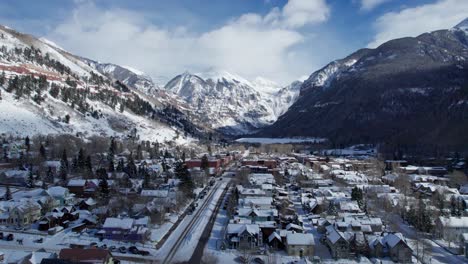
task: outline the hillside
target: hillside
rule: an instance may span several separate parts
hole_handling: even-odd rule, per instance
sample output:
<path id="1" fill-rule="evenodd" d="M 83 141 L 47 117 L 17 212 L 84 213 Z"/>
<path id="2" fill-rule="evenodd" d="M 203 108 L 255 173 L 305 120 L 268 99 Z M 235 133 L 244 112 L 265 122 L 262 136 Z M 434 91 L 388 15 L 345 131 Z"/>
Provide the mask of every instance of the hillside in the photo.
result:
<path id="1" fill-rule="evenodd" d="M 86 137 L 94 135 L 115 136 L 135 136 L 143 140 L 174 141 L 182 144 L 191 140 L 192 136 L 201 135 L 201 130 L 190 122 L 184 114 L 165 105 L 161 107 L 135 89 L 145 87 L 146 83 L 129 79 L 127 83 L 120 82 L 110 76 L 104 75 L 86 60 L 71 54 L 49 41 L 17 32 L 9 28 L 0 26 L 0 90 L 1 94 L 0 109 L 4 114 L 0 117 L 0 133 L 22 135 L 68 133 Z"/>
<path id="2" fill-rule="evenodd" d="M 388 143 L 398 145 L 420 145 L 443 146 L 447 148 L 468 147 L 468 67 L 468 33 L 466 20 L 453 28 L 426 33 L 414 38 L 410 37 L 388 41 L 375 49 L 362 49 L 343 59 L 332 62 L 314 73 L 302 84 L 300 97 L 278 121 L 263 130 L 259 135 L 280 137 L 287 136 L 308 136 L 329 138 L 332 142 L 341 144 L 356 143 Z"/>

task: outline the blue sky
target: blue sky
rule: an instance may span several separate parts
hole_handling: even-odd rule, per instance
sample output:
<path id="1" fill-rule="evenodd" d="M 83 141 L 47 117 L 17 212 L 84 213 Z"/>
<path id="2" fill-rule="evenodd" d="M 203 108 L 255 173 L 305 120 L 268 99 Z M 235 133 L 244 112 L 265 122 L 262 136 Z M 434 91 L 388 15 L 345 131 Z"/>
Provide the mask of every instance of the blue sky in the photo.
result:
<path id="1" fill-rule="evenodd" d="M 0 23 L 37 36 L 44 36 L 70 52 L 104 62 L 111 62 L 137 68 L 156 78 L 163 76 L 169 78 L 187 70 L 196 73 L 210 69 L 223 69 L 251 79 L 261 75 L 284 85 L 309 74 L 335 59 L 342 58 L 360 48 L 373 47 L 393 38 L 418 35 L 428 31 L 452 27 L 468 15 L 468 1 L 464 0 L 210 0 L 142 0 L 138 1 L 116 0 L 51 0 L 45 1 L 5 0 L 0 2 Z"/>

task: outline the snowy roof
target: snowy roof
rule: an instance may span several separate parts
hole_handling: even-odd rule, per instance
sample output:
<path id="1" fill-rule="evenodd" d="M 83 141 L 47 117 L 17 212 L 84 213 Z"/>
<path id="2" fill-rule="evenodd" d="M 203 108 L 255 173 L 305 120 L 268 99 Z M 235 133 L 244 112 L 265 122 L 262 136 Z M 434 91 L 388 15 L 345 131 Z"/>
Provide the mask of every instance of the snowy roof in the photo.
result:
<path id="1" fill-rule="evenodd" d="M 168 197 L 168 190 L 142 190 L 141 192 L 141 196 L 152 197 L 164 198 Z"/>
<path id="2" fill-rule="evenodd" d="M 294 229 L 297 230 L 303 230 L 303 228 L 301 226 L 291 223 L 287 225 L 286 228 L 288 230 Z"/>
<path id="3" fill-rule="evenodd" d="M 47 191 L 49 194 L 50 195 L 54 197 L 59 197 L 64 196 L 68 193 L 68 189 L 60 186 L 52 186 L 54 187 L 49 187 Z"/>
<path id="4" fill-rule="evenodd" d="M 239 208 L 238 211 L 238 215 L 241 216 L 251 216 L 249 215 L 254 214 L 257 216 L 261 217 L 278 216 L 278 210 L 276 209 L 259 209 L 243 208 Z"/>
<path id="5" fill-rule="evenodd" d="M 11 178 L 27 178 L 29 174 L 29 171 L 15 170 L 9 170 L 2 172 L 4 173 L 6 177 Z"/>
<path id="6" fill-rule="evenodd" d="M 314 240 L 314 236 L 311 234 L 295 233 L 291 233 L 286 236 L 288 246 L 289 245 L 313 245 L 315 244 Z"/>
<path id="7" fill-rule="evenodd" d="M 391 249 L 392 248 L 397 245 L 400 241 L 403 241 L 405 244 L 404 236 L 400 233 L 392 233 L 394 234 L 389 234 L 385 235 L 382 241 L 383 243 L 388 245 Z"/>
<path id="8" fill-rule="evenodd" d="M 242 203 L 245 205 L 243 206 L 256 205 L 271 205 L 273 201 L 273 198 L 271 197 L 246 197 L 248 198 L 240 199 L 240 203 Z"/>
<path id="9" fill-rule="evenodd" d="M 258 234 L 260 231 L 259 225 L 255 224 L 234 224 L 230 223 L 227 227 L 227 233 L 230 234 L 238 234 L 238 235 L 246 231 L 251 234 Z"/>
<path id="10" fill-rule="evenodd" d="M 465 216 L 461 217 L 439 217 L 439 220 L 444 227 L 461 228 L 467 228 L 468 226 L 468 216 Z"/>
<path id="11" fill-rule="evenodd" d="M 273 232 L 268 238 L 269 243 L 270 242 L 274 240 L 275 238 L 279 240 L 280 241 L 281 241 L 281 237 L 277 232 Z"/>
<path id="12" fill-rule="evenodd" d="M 73 179 L 69 181 L 67 185 L 68 186 L 78 187 L 85 186 L 87 181 L 82 179 Z"/>
<path id="13" fill-rule="evenodd" d="M 116 218 L 107 218 L 103 226 L 105 228 L 112 228 L 127 229 L 131 229 L 133 225 L 135 220 L 130 218 L 122 218 L 124 219 Z"/>

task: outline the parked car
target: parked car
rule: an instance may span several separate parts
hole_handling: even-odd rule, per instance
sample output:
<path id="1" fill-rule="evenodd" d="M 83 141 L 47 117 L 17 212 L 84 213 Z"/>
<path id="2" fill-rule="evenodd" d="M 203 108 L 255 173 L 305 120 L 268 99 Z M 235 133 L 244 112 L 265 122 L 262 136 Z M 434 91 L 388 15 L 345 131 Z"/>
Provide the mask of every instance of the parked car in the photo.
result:
<path id="1" fill-rule="evenodd" d="M 133 254 L 138 254 L 139 252 L 138 248 L 134 246 L 130 246 L 128 249 L 129 252 Z"/>
<path id="2" fill-rule="evenodd" d="M 11 241 L 14 240 L 14 235 L 12 234 L 8 234 L 6 238 L 7 241 Z"/>
<path id="3" fill-rule="evenodd" d="M 32 242 L 39 243 L 43 243 L 43 238 L 40 238 L 35 240 Z"/>
<path id="4" fill-rule="evenodd" d="M 122 245 L 119 249 L 119 252 L 122 253 L 127 253 L 127 248 L 123 246 Z"/>
<path id="5" fill-rule="evenodd" d="M 0 239 L 3 240 L 4 236 L 3 232 L 0 232 Z"/>
<path id="6" fill-rule="evenodd" d="M 115 252 L 117 250 L 116 246 L 110 246 L 108 250 L 112 252 Z"/>

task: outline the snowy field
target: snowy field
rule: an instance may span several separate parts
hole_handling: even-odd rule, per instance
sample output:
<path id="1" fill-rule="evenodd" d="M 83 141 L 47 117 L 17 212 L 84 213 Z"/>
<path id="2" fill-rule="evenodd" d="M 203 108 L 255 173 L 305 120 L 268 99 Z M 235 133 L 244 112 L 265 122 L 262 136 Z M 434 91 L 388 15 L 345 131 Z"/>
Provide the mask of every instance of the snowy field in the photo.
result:
<path id="1" fill-rule="evenodd" d="M 243 143 L 250 143 L 271 144 L 289 144 L 308 143 L 317 143 L 326 141 L 326 139 L 322 138 L 241 138 L 236 140 L 236 142 Z"/>

